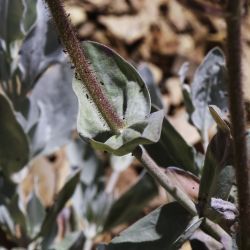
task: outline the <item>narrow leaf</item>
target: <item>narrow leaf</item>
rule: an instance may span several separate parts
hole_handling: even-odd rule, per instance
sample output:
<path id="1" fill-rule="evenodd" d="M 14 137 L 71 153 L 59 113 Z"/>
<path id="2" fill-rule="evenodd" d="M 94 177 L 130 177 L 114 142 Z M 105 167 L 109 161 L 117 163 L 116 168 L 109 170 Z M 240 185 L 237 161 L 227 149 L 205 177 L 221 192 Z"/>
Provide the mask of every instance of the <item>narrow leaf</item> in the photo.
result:
<path id="1" fill-rule="evenodd" d="M 53 239 L 51 236 L 52 234 L 52 230 L 54 227 L 56 223 L 56 219 L 61 210 L 63 209 L 67 201 L 70 199 L 74 192 L 79 180 L 80 174 L 80 172 L 77 172 L 70 178 L 59 193 L 55 202 L 53 206 L 49 209 L 43 222 L 39 236 L 43 236 L 43 245 L 44 247 L 48 247 L 51 243 Z"/>
<path id="2" fill-rule="evenodd" d="M 117 250 L 115 249 L 124 250 L 135 250 L 133 249 L 140 250 L 170 249 L 172 245 L 187 226 L 190 220 L 190 216 L 185 209 L 180 206 L 177 202 L 173 202 L 163 206 L 155 210 L 149 214 L 138 221 L 130 227 L 124 231 L 117 237 L 114 238 L 107 248 L 109 250 Z"/>
<path id="3" fill-rule="evenodd" d="M 160 140 L 156 143 L 152 145 L 147 145 L 145 146 L 147 150 L 150 155 L 160 166 L 165 167 L 172 166 L 176 166 L 192 173 L 197 174 L 198 170 L 195 160 L 195 150 L 192 146 L 188 145 L 179 133 L 175 129 L 168 120 L 165 115 L 163 122 Z"/>
<path id="4" fill-rule="evenodd" d="M 108 230 L 120 224 L 130 222 L 135 219 L 149 201 L 158 194 L 158 187 L 154 179 L 149 175 L 144 173 L 135 185 L 134 185 L 124 194 L 116 201 L 114 203 L 111 208 L 105 223 L 104 226 L 104 230 Z"/>
<path id="5" fill-rule="evenodd" d="M 29 158 L 29 147 L 27 138 L 23 130 L 17 121 L 15 117 L 13 109 L 10 103 L 7 98 L 0 94 L 0 139 L 1 137 L 0 144 L 0 166 L 4 172 L 8 175 L 17 171 L 21 169 L 28 162 Z"/>
<path id="6" fill-rule="evenodd" d="M 228 199 L 230 191 L 234 181 L 234 170 L 232 166 L 232 154 L 232 142 L 229 134 L 224 132 L 223 130 L 218 129 L 217 133 L 212 139 L 208 147 L 206 154 L 204 166 L 200 184 L 199 197 L 199 207 L 201 214 L 206 210 L 206 207 L 210 206 L 210 198 L 215 197 L 220 198 L 224 200 Z"/>

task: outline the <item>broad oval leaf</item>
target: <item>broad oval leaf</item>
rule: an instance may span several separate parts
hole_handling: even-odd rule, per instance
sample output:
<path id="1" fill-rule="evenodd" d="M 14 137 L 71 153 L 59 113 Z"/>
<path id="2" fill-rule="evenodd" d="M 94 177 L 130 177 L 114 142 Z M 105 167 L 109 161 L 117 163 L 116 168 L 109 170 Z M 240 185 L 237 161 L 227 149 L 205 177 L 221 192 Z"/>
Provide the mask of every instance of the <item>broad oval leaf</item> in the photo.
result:
<path id="1" fill-rule="evenodd" d="M 17 121 L 12 107 L 10 103 L 6 97 L 0 94 L 0 153 L 0 166 L 5 173 L 10 174 L 15 172 L 21 169 L 28 162 L 29 158 L 29 147 L 27 138 L 21 126 Z"/>
<path id="2" fill-rule="evenodd" d="M 194 113 L 192 115 L 192 119 L 194 123 L 200 131 L 204 131 L 210 125 L 212 121 L 208 109 L 208 105 L 213 104 L 217 105 L 221 109 L 227 108 L 227 97 L 226 93 L 225 74 L 225 61 L 223 52 L 219 48 L 215 48 L 208 53 L 203 62 L 198 68 L 195 74 L 194 79 L 191 86 L 191 94 L 193 103 L 195 107 Z"/>
<path id="3" fill-rule="evenodd" d="M 181 233 L 182 234 L 184 232 L 191 218 L 187 211 L 176 202 L 172 202 L 161 207 L 155 210 L 149 214 L 138 221 L 130 227 L 124 231 L 117 237 L 114 238 L 111 243 L 107 246 L 107 250 L 141 250 L 170 249 Z"/>
<path id="4" fill-rule="evenodd" d="M 119 135 L 114 135 L 105 120 L 100 113 L 88 92 L 81 81 L 73 80 L 73 88 L 78 98 L 79 106 L 78 122 L 77 126 L 81 137 L 90 139 L 92 144 L 95 148 L 108 151 L 118 155 L 123 155 L 129 153 L 133 148 L 139 144 L 151 143 L 156 142 L 159 138 L 163 116 L 162 112 L 150 115 L 150 109 L 151 105 L 150 98 L 147 88 L 141 77 L 134 68 L 114 51 L 105 46 L 95 42 L 86 41 L 81 44 L 88 61 L 91 68 L 100 83 L 100 86 L 119 116 L 124 122 L 125 126 Z"/>
<path id="5" fill-rule="evenodd" d="M 185 83 L 185 76 L 188 69 L 188 65 L 184 64 L 180 71 L 180 77 L 183 84 L 183 93 L 186 106 L 190 116 L 191 116 L 191 121 L 199 130 L 201 134 L 205 147 L 208 143 L 208 130 L 211 126 L 213 124 L 213 120 L 209 112 L 208 107 L 210 105 L 217 105 L 220 109 L 224 110 L 228 108 L 227 94 L 225 60 L 223 52 L 218 48 L 214 48 L 208 53 L 203 61 L 196 71 L 191 85 L 190 94 L 187 87 L 188 87 Z"/>

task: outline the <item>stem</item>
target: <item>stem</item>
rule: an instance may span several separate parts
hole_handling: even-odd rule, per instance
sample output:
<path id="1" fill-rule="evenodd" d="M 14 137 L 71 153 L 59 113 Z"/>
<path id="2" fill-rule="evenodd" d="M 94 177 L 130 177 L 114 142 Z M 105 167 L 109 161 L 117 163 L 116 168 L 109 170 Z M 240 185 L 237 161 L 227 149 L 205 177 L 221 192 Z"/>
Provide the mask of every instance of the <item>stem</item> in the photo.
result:
<path id="1" fill-rule="evenodd" d="M 197 211 L 195 205 L 192 201 L 187 195 L 187 194 L 177 187 L 173 185 L 171 180 L 168 176 L 163 170 L 163 169 L 159 167 L 149 155 L 143 146 L 137 146 L 132 153 L 142 164 L 153 178 L 155 178 L 159 184 L 167 190 L 192 216 L 197 216 Z M 232 243 L 232 239 L 219 225 L 214 223 L 210 220 L 206 218 L 206 219 L 203 225 L 203 230 L 207 231 L 223 244 L 224 249 L 231 249 Z"/>
<path id="2" fill-rule="evenodd" d="M 185 193 L 177 187 L 171 183 L 171 181 L 162 168 L 159 167 L 149 155 L 143 146 L 138 146 L 133 152 L 133 154 L 143 165 L 150 174 L 150 175 L 156 179 L 159 184 L 167 190 L 184 208 L 193 216 L 197 215 L 197 211 L 195 205 L 186 193 Z"/>
<path id="3" fill-rule="evenodd" d="M 233 142 L 234 152 L 234 164 L 236 171 L 236 176 L 238 191 L 240 218 L 240 245 L 241 249 L 250 249 L 250 176 L 250 164 L 247 154 L 245 119 L 245 115 L 243 95 L 242 84 L 242 64 L 241 60 L 242 56 L 241 47 L 241 20 L 242 18 L 241 13 L 243 1 L 239 0 L 228 0 L 228 11 L 230 14 L 227 19 L 227 56 L 228 78 L 229 105 L 232 127 Z"/>
<path id="4" fill-rule="evenodd" d="M 86 88 L 98 109 L 104 118 L 108 125 L 114 133 L 118 134 L 120 129 L 123 128 L 124 124 L 106 96 L 102 88 L 100 83 L 91 69 L 85 54 L 84 48 L 82 48 L 72 25 L 66 13 L 60 0 L 45 0 L 47 3 L 52 15 L 55 24 L 60 35 L 60 37 L 70 57 L 73 64 L 75 65 L 76 71 L 79 75 L 85 88 Z"/>

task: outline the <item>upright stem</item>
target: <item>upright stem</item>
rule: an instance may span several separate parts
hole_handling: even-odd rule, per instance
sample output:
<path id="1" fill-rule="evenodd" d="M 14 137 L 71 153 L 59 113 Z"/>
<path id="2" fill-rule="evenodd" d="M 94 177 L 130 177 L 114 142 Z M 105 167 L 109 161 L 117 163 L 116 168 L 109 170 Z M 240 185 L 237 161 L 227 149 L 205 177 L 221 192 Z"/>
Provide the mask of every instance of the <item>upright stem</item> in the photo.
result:
<path id="1" fill-rule="evenodd" d="M 242 60 L 241 45 L 241 22 L 242 0 L 228 0 L 228 11 L 229 15 L 227 18 L 227 63 L 229 80 L 228 78 L 229 105 L 232 127 L 234 154 L 238 192 L 240 217 L 240 245 L 241 249 L 250 249 L 250 163 L 248 159 L 247 152 L 246 136 L 244 103 L 242 85 L 242 65 L 241 58 Z"/>
<path id="2" fill-rule="evenodd" d="M 45 0 L 47 3 L 58 31 L 61 39 L 70 57 L 73 64 L 75 65 L 76 71 L 79 75 L 85 87 L 89 93 L 95 104 L 109 126 L 114 133 L 119 133 L 119 130 L 124 126 L 123 122 L 111 104 L 103 91 L 100 83 L 91 69 L 85 54 L 84 50 L 81 46 L 79 41 L 66 13 L 60 0 Z"/>

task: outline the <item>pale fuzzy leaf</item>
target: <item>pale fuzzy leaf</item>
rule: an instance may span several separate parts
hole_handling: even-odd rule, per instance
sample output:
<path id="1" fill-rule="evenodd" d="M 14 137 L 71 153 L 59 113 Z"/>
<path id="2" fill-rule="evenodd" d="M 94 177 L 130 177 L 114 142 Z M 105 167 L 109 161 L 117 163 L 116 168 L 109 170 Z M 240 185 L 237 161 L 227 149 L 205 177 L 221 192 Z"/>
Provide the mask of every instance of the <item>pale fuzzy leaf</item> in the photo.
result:
<path id="1" fill-rule="evenodd" d="M 157 111 L 159 112 L 152 113 L 145 121 L 136 123 L 129 127 L 124 129 L 119 135 L 114 135 L 107 138 L 107 137 L 101 140 L 97 141 L 98 138 L 90 141 L 94 148 L 110 152 L 116 155 L 121 156 L 129 153 L 133 151 L 135 147 L 141 144 L 150 144 L 155 143 L 159 140 L 161 132 L 162 125 L 162 121 L 164 116 L 164 111 Z"/>
<path id="2" fill-rule="evenodd" d="M 133 148 L 139 144 L 151 143 L 155 142 L 159 139 L 162 121 L 163 117 L 161 112 L 150 115 L 150 106 L 151 106 L 149 94 L 146 86 L 140 76 L 132 66 L 112 50 L 103 45 L 93 42 L 86 41 L 82 43 L 85 55 L 89 61 L 89 64 L 100 83 L 100 86 L 121 119 L 124 121 L 125 125 L 120 134 L 114 135 L 105 120 L 100 113 L 83 83 L 77 80 L 73 81 L 73 88 L 78 98 L 79 106 L 78 123 L 77 127 L 81 137 L 90 139 L 92 144 L 95 148 L 108 151 L 118 155 L 123 155 L 129 153 Z"/>
<path id="3" fill-rule="evenodd" d="M 123 119 L 127 127 L 135 123 L 143 121 L 149 114 L 150 110 L 150 99 L 148 91 L 142 79 L 133 67 L 116 53 L 112 50 L 105 46 L 94 42 L 89 42 L 87 41 L 82 43 L 83 48 L 88 59 L 91 63 L 91 66 L 97 77 L 100 82 L 100 86 L 106 94 L 109 100 L 114 107 L 120 118 Z M 80 111 L 79 110 L 78 127 L 79 132 L 83 137 L 94 138 L 100 133 L 110 131 L 108 126 L 97 109 L 87 90 L 84 87 L 82 82 L 74 79 L 73 83 L 73 87 L 78 98 Z"/>
<path id="4" fill-rule="evenodd" d="M 114 171 L 121 172 L 128 168 L 132 162 L 133 162 L 134 158 L 131 154 L 128 154 L 123 156 L 119 156 L 111 155 L 110 161 L 111 165 L 111 167 L 112 167 Z"/>
<path id="5" fill-rule="evenodd" d="M 195 126 L 200 130 L 204 137 L 207 132 L 208 128 L 211 126 L 213 121 L 208 109 L 208 105 L 214 104 L 215 105 L 222 109 L 227 109 L 227 102 L 225 76 L 225 61 L 223 52 L 217 48 L 213 48 L 207 55 L 202 63 L 198 68 L 195 73 L 193 81 L 191 85 L 191 95 L 193 106 L 196 108 L 192 114 L 192 120 Z"/>

